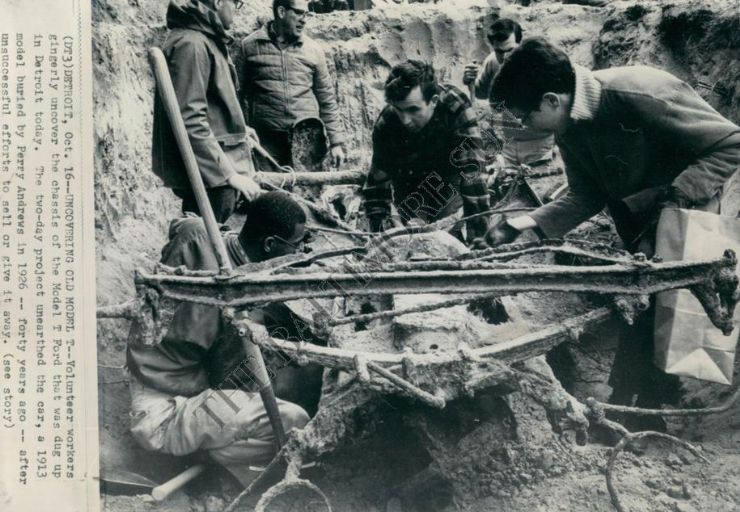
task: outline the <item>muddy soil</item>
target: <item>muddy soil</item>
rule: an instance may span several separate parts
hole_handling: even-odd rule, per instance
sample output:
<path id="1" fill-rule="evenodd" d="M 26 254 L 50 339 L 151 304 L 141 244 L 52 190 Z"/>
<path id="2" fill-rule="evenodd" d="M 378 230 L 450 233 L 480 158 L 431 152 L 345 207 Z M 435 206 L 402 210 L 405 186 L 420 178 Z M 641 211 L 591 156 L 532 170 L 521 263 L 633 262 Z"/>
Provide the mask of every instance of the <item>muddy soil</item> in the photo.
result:
<path id="1" fill-rule="evenodd" d="M 380 2 L 370 11 L 318 15 L 309 21 L 309 32 L 325 48 L 349 140 L 349 156 L 353 166 L 367 166 L 372 124 L 383 105 L 382 84 L 391 65 L 409 57 L 430 60 L 445 79 L 460 85 L 463 64 L 472 59 L 482 61 L 488 51 L 483 34 L 494 12 L 520 20 L 528 34 L 542 34 L 560 44 L 576 63 L 596 68 L 640 63 L 660 66 L 688 81 L 718 110 L 736 122 L 740 121 L 740 11 L 735 1 L 611 2 L 603 8 L 540 2 L 527 6 L 475 0 L 446 0 L 433 4 Z M 374 435 L 360 435 L 323 460 L 313 477 L 339 511 L 490 510 L 537 511 L 563 510 L 578 511 L 611 510 L 603 475 L 609 447 L 595 442 L 582 447 L 551 436 L 526 438 L 527 433 L 543 431 L 516 424 L 529 451 L 497 451 L 514 430 L 501 421 L 502 410 L 514 411 L 523 419 L 530 404 L 514 394 L 504 403 L 499 396 L 481 396 L 473 403 L 462 400 L 448 405 L 449 415 L 420 412 L 411 420 L 396 411 L 413 409 L 408 403 L 389 400 L 372 416 L 359 419 Z M 168 220 L 177 216 L 178 203 L 150 171 L 152 80 L 146 61 L 146 49 L 162 41 L 165 0 L 111 0 L 93 3 L 96 155 L 95 180 L 98 300 L 101 305 L 121 302 L 133 294 L 132 270 L 153 265 L 165 240 Z M 623 453 L 617 466 L 617 485 L 628 509 L 666 511 L 737 510 L 740 504 L 740 403 L 726 413 L 709 418 L 670 422 L 670 431 L 700 445 L 711 464 L 705 464 L 671 446 L 651 445 L 644 454 Z M 154 456 L 135 447 L 127 432 L 128 392 L 123 366 L 127 323 L 108 320 L 99 322 L 101 456 L 161 482 L 191 462 Z M 614 350 L 613 328 L 608 326 L 564 347 L 551 361 L 567 390 L 582 400 L 589 396 L 605 399 L 610 391 L 606 381 Z M 213 512 L 221 510 L 239 490 L 229 476 L 213 467 L 208 475 L 162 504 L 152 504 L 143 496 L 102 495 L 105 511 L 174 511 Z M 687 407 L 714 405 L 727 395 L 727 387 L 684 379 Z M 239 40 L 270 16 L 269 1 L 247 4 L 238 14 L 234 33 Z M 430 439 L 442 440 L 437 451 L 430 450 Z M 518 471 L 508 475 L 506 461 Z M 439 477 L 444 471 L 458 478 Z M 598 223 L 589 229 L 604 231 Z"/>

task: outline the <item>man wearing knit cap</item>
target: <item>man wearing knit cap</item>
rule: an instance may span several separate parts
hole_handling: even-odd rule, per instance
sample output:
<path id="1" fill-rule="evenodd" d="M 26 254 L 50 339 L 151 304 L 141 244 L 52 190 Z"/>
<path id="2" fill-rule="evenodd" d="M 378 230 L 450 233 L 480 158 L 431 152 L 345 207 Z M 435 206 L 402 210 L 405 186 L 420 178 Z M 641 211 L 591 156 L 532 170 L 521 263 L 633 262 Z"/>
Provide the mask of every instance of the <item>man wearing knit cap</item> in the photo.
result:
<path id="1" fill-rule="evenodd" d="M 179 303 L 165 336 L 159 344 L 149 346 L 133 334 L 127 348 L 127 366 L 130 372 L 130 388 L 132 400 L 131 431 L 134 438 L 144 449 L 172 455 L 186 455 L 201 451 L 226 468 L 246 486 L 255 475 L 249 466 L 267 465 L 276 453 L 276 440 L 240 337 L 229 325 L 220 308 L 204 304 Z M 306 216 L 300 205 L 284 192 L 273 191 L 263 194 L 249 204 L 247 219 L 240 232 L 221 232 L 228 257 L 234 267 L 259 263 L 301 251 L 304 241 Z M 288 356 L 276 351 L 264 350 L 275 388 L 279 413 L 286 432 L 303 428 L 309 419 L 306 408 L 314 412 L 318 404 L 323 367 L 298 367 Z M 191 215 L 171 221 L 169 239 L 162 251 L 161 263 L 173 267 L 183 266 L 191 270 L 218 271 L 219 263 L 202 219 Z M 237 312 L 263 324 L 273 336 L 316 343 L 324 343 L 311 335 L 302 320 L 284 303 L 272 303 L 249 311 Z"/>

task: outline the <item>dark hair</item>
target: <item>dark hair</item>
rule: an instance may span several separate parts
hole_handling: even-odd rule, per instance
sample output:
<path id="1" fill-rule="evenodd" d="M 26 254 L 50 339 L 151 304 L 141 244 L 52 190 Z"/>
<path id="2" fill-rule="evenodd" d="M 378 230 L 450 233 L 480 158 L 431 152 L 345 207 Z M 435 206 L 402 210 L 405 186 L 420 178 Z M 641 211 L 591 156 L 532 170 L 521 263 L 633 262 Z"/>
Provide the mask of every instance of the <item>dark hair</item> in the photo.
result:
<path id="1" fill-rule="evenodd" d="M 541 37 L 525 38 L 519 47 L 513 50 L 500 69 L 494 80 L 491 92 L 492 101 L 501 103 L 508 108 L 514 108 L 530 111 L 538 109 L 543 95 L 548 92 L 573 94 L 575 90 L 575 75 L 574 70 L 568 57 L 564 52 Z"/>
<path id="2" fill-rule="evenodd" d="M 518 22 L 507 18 L 500 18 L 493 22 L 490 27 L 490 31 L 487 38 L 493 43 L 494 41 L 499 42 L 506 41 L 513 32 L 515 36 L 515 42 L 518 43 L 522 40 L 522 29 Z"/>
<path id="3" fill-rule="evenodd" d="M 387 101 L 401 101 L 405 99 L 413 88 L 420 86 L 423 99 L 428 103 L 437 92 L 437 85 L 434 68 L 430 64 L 415 60 L 409 60 L 393 67 L 385 83 L 385 96 Z"/>
<path id="4" fill-rule="evenodd" d="M 281 6 L 286 8 L 287 9 L 291 7 L 291 0 L 273 0 L 272 6 L 273 16 L 274 19 L 277 19 L 277 9 Z"/>
<path id="5" fill-rule="evenodd" d="M 261 195 L 249 205 L 246 220 L 239 235 L 240 242 L 244 245 L 246 241 L 256 241 L 268 236 L 277 235 L 284 239 L 288 239 L 294 235 L 296 225 L 306 223 L 306 214 L 300 205 L 286 193 L 278 191 L 272 191 Z"/>

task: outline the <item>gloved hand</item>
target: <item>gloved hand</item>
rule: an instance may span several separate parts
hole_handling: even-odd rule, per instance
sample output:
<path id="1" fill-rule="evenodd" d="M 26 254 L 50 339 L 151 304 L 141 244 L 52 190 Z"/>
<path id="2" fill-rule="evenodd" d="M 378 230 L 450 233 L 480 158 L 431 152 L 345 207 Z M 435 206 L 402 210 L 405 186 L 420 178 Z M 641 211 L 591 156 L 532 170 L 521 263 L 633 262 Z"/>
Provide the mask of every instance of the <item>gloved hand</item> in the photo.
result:
<path id="1" fill-rule="evenodd" d="M 689 209 L 695 206 L 694 202 L 678 188 L 671 185 L 664 193 L 657 204 L 659 205 L 658 218 L 663 208 L 672 208 Z"/>
<path id="2" fill-rule="evenodd" d="M 470 219 L 466 223 L 466 240 L 469 246 L 470 245 L 474 244 L 476 240 L 482 239 L 488 231 L 489 227 L 489 219 L 485 216 Z"/>
<path id="3" fill-rule="evenodd" d="M 494 247 L 512 242 L 521 235 L 521 231 L 520 231 L 509 224 L 506 220 L 502 220 L 488 230 L 484 237 L 476 239 L 473 244 L 475 249 L 481 249 L 490 247 Z"/>
<path id="4" fill-rule="evenodd" d="M 392 227 L 392 223 L 390 217 L 386 215 L 372 215 L 368 217 L 368 225 L 370 232 L 374 233 L 378 233 L 383 232 L 390 227 Z"/>
<path id="5" fill-rule="evenodd" d="M 647 216 L 647 220 L 643 228 L 631 243 L 627 244 L 627 247 L 630 252 L 640 252 L 650 258 L 654 255 L 656 231 L 660 219 L 661 213 L 665 208 L 671 208 L 690 209 L 696 204 L 684 194 L 681 190 L 674 186 L 670 186 L 661 194 L 657 197 L 654 205 Z"/>

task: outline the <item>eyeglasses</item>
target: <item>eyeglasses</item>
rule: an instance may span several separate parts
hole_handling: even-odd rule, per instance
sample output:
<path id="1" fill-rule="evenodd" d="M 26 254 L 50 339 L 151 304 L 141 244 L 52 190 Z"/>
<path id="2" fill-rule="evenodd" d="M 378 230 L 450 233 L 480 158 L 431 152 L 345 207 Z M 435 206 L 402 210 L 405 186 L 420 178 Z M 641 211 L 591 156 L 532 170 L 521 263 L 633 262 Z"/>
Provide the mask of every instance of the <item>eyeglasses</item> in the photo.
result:
<path id="1" fill-rule="evenodd" d="M 234 5 L 235 10 L 238 10 L 242 8 L 244 4 L 244 1 L 242 0 L 233 0 L 231 1 L 235 4 Z"/>
<path id="2" fill-rule="evenodd" d="M 533 113 L 539 111 L 539 109 L 533 109 L 531 110 L 525 111 L 521 111 L 521 115 L 519 112 L 515 113 L 513 112 L 509 112 L 523 125 L 525 125 Z"/>
<path id="3" fill-rule="evenodd" d="M 294 12 L 298 17 L 302 17 L 306 15 L 308 11 L 300 9 L 295 8 L 291 6 L 286 6 L 286 8 Z"/>
<path id="4" fill-rule="evenodd" d="M 278 235 L 271 235 L 275 238 L 294 249 L 297 252 L 309 252 L 307 247 L 305 245 L 310 239 L 310 235 L 307 231 L 302 238 L 297 242 L 292 242 L 283 238 Z"/>

